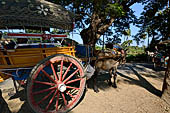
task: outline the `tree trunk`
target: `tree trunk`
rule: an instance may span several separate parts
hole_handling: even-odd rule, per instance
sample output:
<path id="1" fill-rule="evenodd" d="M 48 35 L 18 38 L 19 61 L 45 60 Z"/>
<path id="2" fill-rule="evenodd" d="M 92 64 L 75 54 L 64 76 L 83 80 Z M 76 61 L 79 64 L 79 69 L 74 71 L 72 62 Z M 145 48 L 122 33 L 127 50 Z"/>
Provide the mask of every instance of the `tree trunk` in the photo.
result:
<path id="1" fill-rule="evenodd" d="M 88 45 L 93 45 L 94 46 L 99 38 L 100 38 L 101 35 L 97 34 L 97 33 L 94 29 L 96 28 L 88 27 L 87 29 L 83 29 L 80 34 L 83 41 L 83 44 Z"/>
<path id="2" fill-rule="evenodd" d="M 170 59 L 168 61 L 167 69 L 165 73 L 165 76 L 162 90 L 162 99 L 170 105 Z M 170 58 L 170 56 L 168 57 Z"/>
<path id="3" fill-rule="evenodd" d="M 112 24 L 114 22 L 114 18 L 112 18 L 108 21 L 103 24 L 103 22 L 101 18 L 100 19 L 98 14 L 94 12 L 92 16 L 92 17 L 91 21 L 92 20 L 89 27 L 87 29 L 83 29 L 80 34 L 83 41 L 83 45 L 84 44 L 92 45 L 94 47 L 97 41 L 108 29 Z"/>

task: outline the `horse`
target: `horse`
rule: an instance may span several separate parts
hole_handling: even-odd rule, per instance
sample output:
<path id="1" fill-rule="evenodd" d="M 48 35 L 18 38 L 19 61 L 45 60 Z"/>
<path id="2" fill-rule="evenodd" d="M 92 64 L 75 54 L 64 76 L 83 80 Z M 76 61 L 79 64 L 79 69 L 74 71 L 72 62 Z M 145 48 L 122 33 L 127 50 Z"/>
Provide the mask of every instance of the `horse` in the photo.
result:
<path id="1" fill-rule="evenodd" d="M 94 92 L 98 93 L 99 91 L 97 85 L 96 86 L 97 81 L 97 77 L 99 73 L 100 70 L 108 71 L 109 73 L 109 77 L 108 84 L 113 87 L 116 88 L 117 88 L 116 82 L 117 74 L 116 75 L 118 65 L 125 64 L 126 60 L 126 51 L 128 50 L 123 50 L 123 48 L 120 52 L 122 53 L 120 55 L 116 55 L 111 52 L 101 52 L 97 55 L 98 57 L 99 58 L 95 61 L 94 65 L 95 69 L 94 75 L 92 76 L 93 84 L 93 88 Z M 114 82 L 112 83 L 111 79 L 113 76 Z"/>

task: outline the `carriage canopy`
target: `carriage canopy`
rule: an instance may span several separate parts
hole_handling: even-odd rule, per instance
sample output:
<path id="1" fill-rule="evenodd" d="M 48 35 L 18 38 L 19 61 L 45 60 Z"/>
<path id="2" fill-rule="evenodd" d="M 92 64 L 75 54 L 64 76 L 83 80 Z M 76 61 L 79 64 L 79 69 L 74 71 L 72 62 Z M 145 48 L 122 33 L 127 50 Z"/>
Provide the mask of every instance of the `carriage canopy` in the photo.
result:
<path id="1" fill-rule="evenodd" d="M 72 28 L 72 26 L 74 15 L 73 13 L 68 11 L 64 8 L 62 6 L 51 3 L 44 0 L 0 0 L 0 29 L 26 29 L 24 28 L 31 29 L 41 29 L 39 28 L 46 30 L 50 28 L 55 28 L 60 29 L 71 30 Z"/>

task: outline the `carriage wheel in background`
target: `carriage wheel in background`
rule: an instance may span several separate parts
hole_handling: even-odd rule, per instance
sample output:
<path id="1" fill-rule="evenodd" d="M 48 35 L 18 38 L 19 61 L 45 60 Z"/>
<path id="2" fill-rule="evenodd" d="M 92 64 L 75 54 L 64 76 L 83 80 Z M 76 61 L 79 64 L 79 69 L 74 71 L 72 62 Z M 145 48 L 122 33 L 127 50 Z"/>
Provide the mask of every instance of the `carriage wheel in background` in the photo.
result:
<path id="1" fill-rule="evenodd" d="M 61 113 L 70 111 L 79 101 L 84 92 L 86 82 L 86 78 L 83 77 L 84 75 L 83 67 L 82 66 L 77 59 L 71 56 L 65 55 L 54 55 L 46 58 L 34 67 L 32 71 L 28 80 L 27 89 L 27 96 L 28 102 L 34 112 L 41 113 Z"/>

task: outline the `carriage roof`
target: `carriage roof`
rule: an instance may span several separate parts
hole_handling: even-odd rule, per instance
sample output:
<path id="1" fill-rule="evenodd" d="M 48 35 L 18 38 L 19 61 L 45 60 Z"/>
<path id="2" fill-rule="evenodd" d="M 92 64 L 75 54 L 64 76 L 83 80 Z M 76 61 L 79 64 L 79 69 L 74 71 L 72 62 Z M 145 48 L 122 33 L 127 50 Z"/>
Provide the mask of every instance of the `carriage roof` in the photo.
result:
<path id="1" fill-rule="evenodd" d="M 62 6 L 51 3 L 44 0 L 2 0 L 4 1 L 0 1 L 0 29 L 36 29 L 49 30 L 49 28 L 55 28 L 60 29 L 71 30 L 74 16 L 74 14 L 68 11 L 64 8 Z"/>

